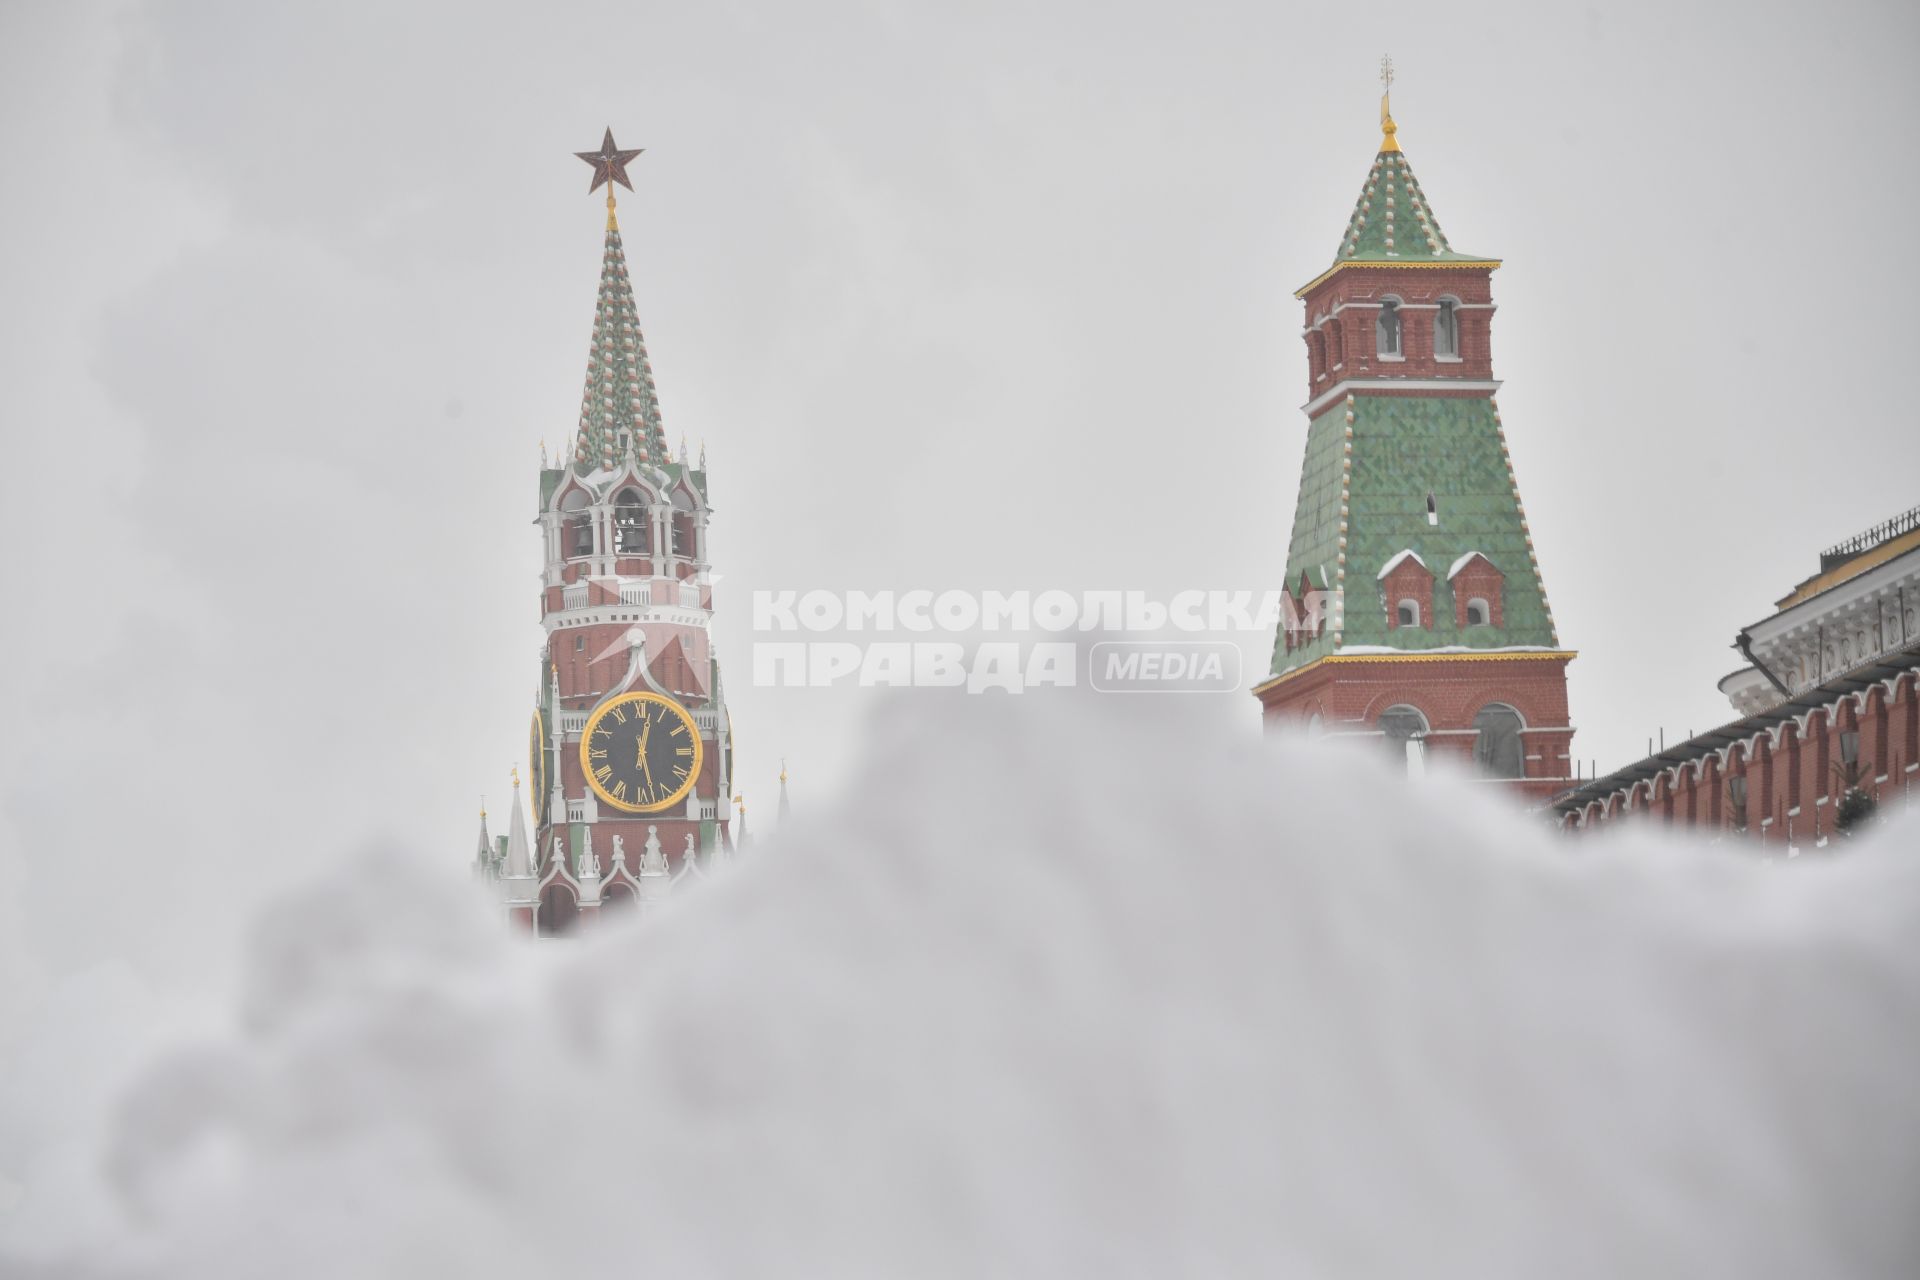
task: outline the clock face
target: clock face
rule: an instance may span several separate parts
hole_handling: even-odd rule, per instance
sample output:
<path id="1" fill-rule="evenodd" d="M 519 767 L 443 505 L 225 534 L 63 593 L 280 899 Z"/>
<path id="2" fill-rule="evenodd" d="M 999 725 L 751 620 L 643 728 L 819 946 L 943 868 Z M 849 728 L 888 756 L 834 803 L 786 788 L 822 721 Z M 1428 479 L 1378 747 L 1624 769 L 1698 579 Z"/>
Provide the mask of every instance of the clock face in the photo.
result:
<path id="1" fill-rule="evenodd" d="M 547 825 L 551 782 L 548 767 L 548 755 L 544 722 L 540 710 L 536 709 L 533 714 L 530 732 L 529 759 L 529 771 L 533 792 L 533 807 L 537 827 Z"/>
<path id="2" fill-rule="evenodd" d="M 582 767 L 590 785 L 601 801 L 625 812 L 656 812 L 680 802 L 694 787 L 704 754 L 698 730 L 689 712 L 671 699 L 651 692 L 629 693 L 604 704 L 591 715 L 579 746 Z"/>

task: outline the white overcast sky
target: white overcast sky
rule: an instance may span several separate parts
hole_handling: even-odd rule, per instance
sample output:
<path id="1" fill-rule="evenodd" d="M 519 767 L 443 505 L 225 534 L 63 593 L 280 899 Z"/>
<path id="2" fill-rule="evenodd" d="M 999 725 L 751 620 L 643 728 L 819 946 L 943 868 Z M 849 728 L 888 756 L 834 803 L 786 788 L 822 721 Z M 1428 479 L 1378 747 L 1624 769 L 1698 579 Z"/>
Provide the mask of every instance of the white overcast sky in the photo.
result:
<path id="1" fill-rule="evenodd" d="M 1917 12 L 1910 4 L 1192 4 L 58 5 L 0 6 L 0 346 L 7 734 L 0 837 L 27 852 L 48 928 L 84 941 L 126 903 L 205 920 L 231 885 L 271 884 L 377 836 L 466 856 L 481 792 L 499 802 L 523 743 L 538 644 L 533 517 L 538 444 L 573 431 L 600 253 L 601 211 L 577 159 L 611 123 L 622 146 L 645 146 L 622 222 L 669 433 L 709 446 L 724 658 L 752 814 L 770 820 L 779 756 L 793 760 L 796 798 L 848 785 L 863 695 L 751 687 L 749 594 L 759 588 L 1267 589 L 1279 585 L 1304 436 L 1304 362 L 1293 290 L 1329 264 L 1376 143 L 1377 58 L 1394 55 L 1399 136 L 1455 246 L 1499 257 L 1495 359 L 1505 423 L 1571 670 L 1577 753 L 1610 768 L 1640 753 L 1648 736 L 1718 723 L 1732 634 L 1813 569 L 1819 548 L 1920 500 L 1912 409 Z"/>

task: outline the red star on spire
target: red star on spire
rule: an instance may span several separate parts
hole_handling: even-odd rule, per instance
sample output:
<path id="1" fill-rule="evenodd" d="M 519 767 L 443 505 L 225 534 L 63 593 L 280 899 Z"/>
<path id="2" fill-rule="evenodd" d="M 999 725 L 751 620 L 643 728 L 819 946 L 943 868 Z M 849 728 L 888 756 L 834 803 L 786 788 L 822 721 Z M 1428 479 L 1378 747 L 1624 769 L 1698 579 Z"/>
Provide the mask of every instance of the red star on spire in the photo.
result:
<path id="1" fill-rule="evenodd" d="M 643 153 L 644 149 L 618 150 L 609 127 L 605 133 L 602 146 L 598 152 L 574 153 L 577 157 L 590 164 L 594 171 L 590 193 L 610 181 L 615 181 L 630 190 L 634 189 L 626 174 L 626 165 Z"/>

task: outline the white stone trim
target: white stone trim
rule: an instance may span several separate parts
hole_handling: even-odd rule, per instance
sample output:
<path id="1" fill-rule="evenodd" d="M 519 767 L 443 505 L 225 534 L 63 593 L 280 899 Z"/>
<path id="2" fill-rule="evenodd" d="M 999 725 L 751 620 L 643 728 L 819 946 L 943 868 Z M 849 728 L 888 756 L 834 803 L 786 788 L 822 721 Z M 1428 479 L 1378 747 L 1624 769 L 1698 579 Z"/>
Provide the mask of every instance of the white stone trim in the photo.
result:
<path id="1" fill-rule="evenodd" d="M 1310 417 L 1332 402 L 1350 391 L 1389 390 L 1423 390 L 1484 391 L 1493 395 L 1504 385 L 1502 380 L 1433 379 L 1408 378 L 1350 378 L 1341 381 L 1303 406 L 1303 411 Z"/>

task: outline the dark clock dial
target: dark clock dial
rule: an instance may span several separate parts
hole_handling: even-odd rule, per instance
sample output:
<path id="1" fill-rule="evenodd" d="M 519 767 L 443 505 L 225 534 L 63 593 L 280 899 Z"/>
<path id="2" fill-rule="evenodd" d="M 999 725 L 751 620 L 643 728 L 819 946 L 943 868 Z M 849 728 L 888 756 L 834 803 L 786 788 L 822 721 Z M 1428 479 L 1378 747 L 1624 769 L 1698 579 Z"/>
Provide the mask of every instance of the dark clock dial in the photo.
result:
<path id="1" fill-rule="evenodd" d="M 680 802 L 694 788 L 704 752 L 697 727 L 687 710 L 661 694 L 643 692 L 623 695 L 600 706 L 590 717 L 580 744 L 581 763 L 589 784 L 602 802 L 627 812 L 656 812 Z"/>
<path id="2" fill-rule="evenodd" d="M 529 759 L 530 780 L 533 791 L 533 807 L 537 827 L 547 825 L 551 784 L 548 764 L 549 760 L 544 721 L 540 710 L 536 709 L 533 714 L 530 732 Z"/>

